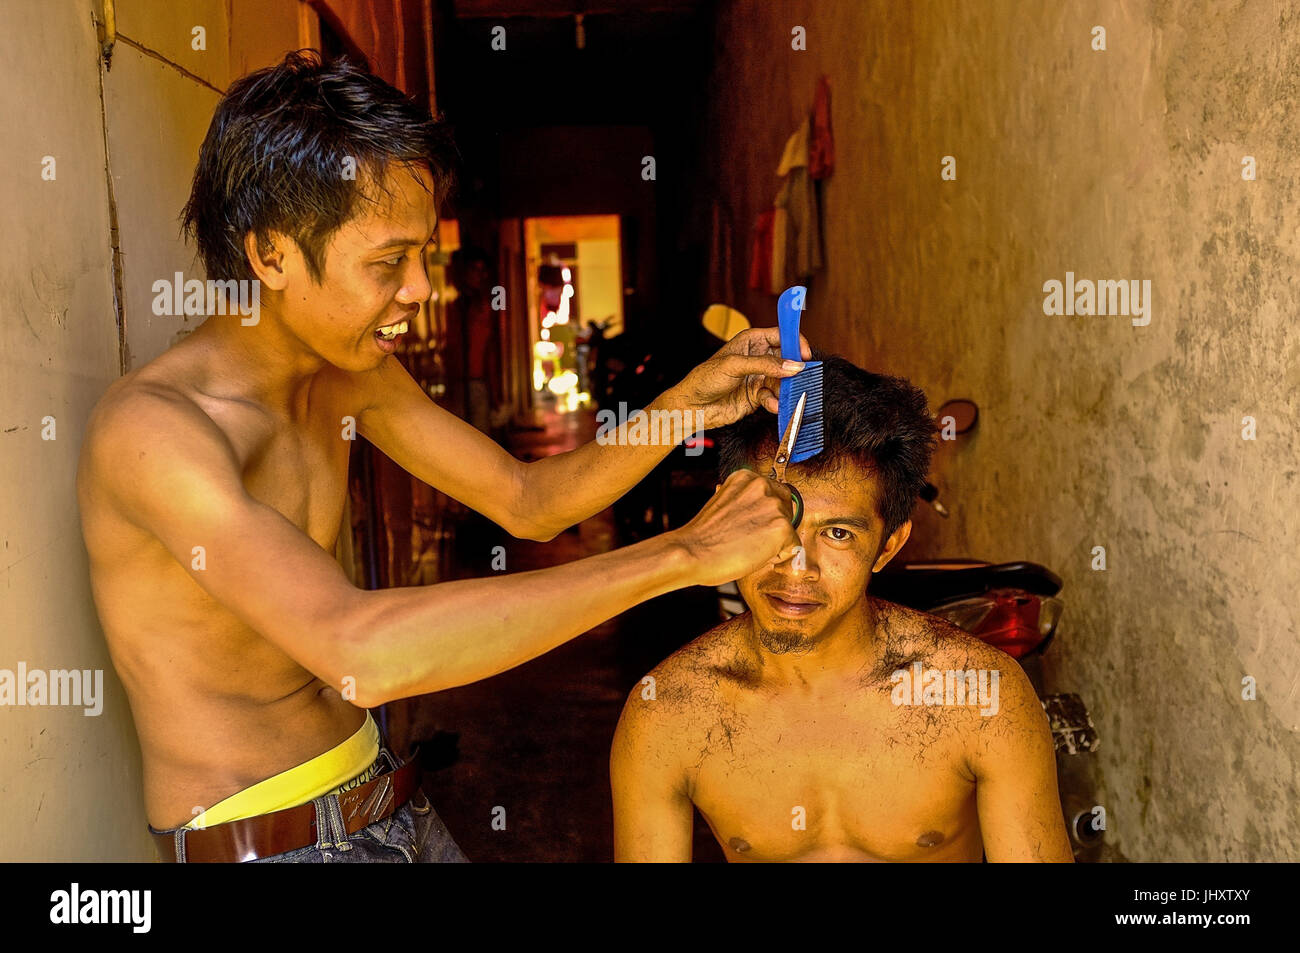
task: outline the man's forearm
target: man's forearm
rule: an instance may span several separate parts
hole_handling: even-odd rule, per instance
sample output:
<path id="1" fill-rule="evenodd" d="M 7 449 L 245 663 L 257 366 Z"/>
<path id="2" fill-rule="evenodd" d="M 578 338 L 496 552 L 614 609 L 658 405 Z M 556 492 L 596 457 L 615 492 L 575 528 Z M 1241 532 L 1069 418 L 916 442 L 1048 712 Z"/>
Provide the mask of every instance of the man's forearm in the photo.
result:
<path id="1" fill-rule="evenodd" d="M 547 457 L 526 465 L 522 474 L 519 498 L 522 517 L 550 534 L 557 533 L 598 513 L 620 498 L 666 457 L 681 439 L 695 431 L 692 411 L 682 408 L 671 388 L 644 409 L 649 413 L 674 414 L 670 422 L 667 415 L 658 420 L 659 426 L 651 427 L 648 418 L 643 430 L 632 420 L 611 431 L 600 441 L 592 441 L 572 451 Z"/>
<path id="2" fill-rule="evenodd" d="M 481 680 L 532 659 L 643 601 L 694 583 L 694 567 L 688 549 L 670 533 L 629 547 L 544 570 L 433 585 L 361 592 L 343 620 L 340 638 L 347 660 L 342 667 L 353 670 L 357 703 L 369 708 L 394 699 L 433 692 Z"/>

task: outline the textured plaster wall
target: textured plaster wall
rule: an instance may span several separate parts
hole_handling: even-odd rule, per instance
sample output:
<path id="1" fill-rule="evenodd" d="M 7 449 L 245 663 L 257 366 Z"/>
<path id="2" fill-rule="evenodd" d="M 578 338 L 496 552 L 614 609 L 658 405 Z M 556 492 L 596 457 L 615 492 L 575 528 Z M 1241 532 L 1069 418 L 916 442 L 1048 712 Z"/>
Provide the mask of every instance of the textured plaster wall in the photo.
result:
<path id="1" fill-rule="evenodd" d="M 831 79 L 837 167 L 822 192 L 827 266 L 811 280 L 805 331 L 815 343 L 877 370 L 910 377 L 938 404 L 949 397 L 970 396 L 982 407 L 978 433 L 941 450 L 932 473 L 954 515 L 944 522 L 922 507 L 906 556 L 956 555 L 1043 562 L 1065 578 L 1066 617 L 1044 668 L 1049 690 L 1077 690 L 1087 699 L 1103 743 L 1095 757 L 1099 801 L 1108 811 L 1110 843 L 1131 860 L 1300 860 L 1297 786 L 1300 749 L 1300 645 L 1297 641 L 1300 517 L 1300 332 L 1295 317 L 1300 298 L 1300 187 L 1294 158 L 1300 141 L 1300 5 L 1280 2 L 914 2 L 747 0 L 720 4 L 716 63 L 707 94 L 712 161 L 747 255 L 748 227 L 774 194 L 780 147 L 810 107 L 818 74 Z M 1079 278 L 1151 280 L 1150 325 L 1135 328 L 1127 316 L 1045 316 L 1043 283 L 1071 271 Z M 774 323 L 774 297 L 737 288 L 734 302 L 760 324 Z M 956 181 L 939 178 L 943 156 L 956 158 Z M 795 26 L 806 28 L 807 51 L 790 49 Z M 1095 546 L 1106 547 L 1106 571 L 1091 569 Z M 1091 49 L 1096 25 L 1106 27 L 1106 51 Z M 1254 182 L 1241 178 L 1246 154 L 1258 163 Z M 1245 415 L 1256 420 L 1256 440 L 1241 438 Z M 1257 701 L 1241 698 L 1246 675 L 1257 684 Z"/>
<path id="2" fill-rule="evenodd" d="M 28 0 L 5 7 L 0 17 L 0 61 L 5 64 L 6 82 L 0 84 L 0 119 L 6 131 L 6 146 L 0 150 L 0 205 L 8 222 L 0 239 L 0 549 L 0 670 L 103 669 L 102 713 L 88 718 L 80 707 L 0 707 L 0 860 L 62 860 L 145 857 L 143 828 L 126 826 L 125 818 L 142 819 L 138 750 L 124 694 L 112 671 L 92 602 L 74 490 L 76 465 L 85 421 L 93 404 L 119 372 L 118 337 L 114 317 L 103 131 L 95 32 L 87 4 L 44 4 Z M 53 179 L 42 178 L 45 156 L 53 157 Z"/>
<path id="3" fill-rule="evenodd" d="M 300 45 L 297 0 L 188 0 L 184 3 L 160 3 L 155 0 L 116 0 L 117 25 L 121 40 L 115 45 L 111 67 L 104 77 L 104 99 L 112 176 L 120 231 L 127 371 L 143 366 L 202 323 L 202 317 L 153 314 L 154 282 L 182 273 L 186 279 L 204 277 L 193 247 L 181 241 L 178 216 L 187 198 L 199 149 L 222 91 L 237 77 L 275 62 Z"/>
<path id="4" fill-rule="evenodd" d="M 109 71 L 102 70 L 94 19 L 102 9 L 101 0 L 9 0 L 0 7 L 0 60 L 5 66 L 0 113 L 8 138 L 0 156 L 0 203 L 8 225 L 0 239 L 0 603 L 0 668 L 102 670 L 102 714 L 87 718 L 80 708 L 3 706 L 0 717 L 0 860 L 153 860 L 156 854 L 145 830 L 139 748 L 125 695 L 112 668 L 93 604 L 75 497 L 75 473 L 84 426 L 93 405 L 119 373 L 153 359 L 195 323 L 151 314 L 152 283 L 179 270 L 194 278 L 193 250 L 181 242 L 177 216 L 186 196 L 199 146 L 219 92 L 236 76 L 300 45 L 297 0 L 200 0 L 186 5 L 147 0 L 117 0 L 118 37 Z M 121 309 L 115 301 L 114 243 L 120 252 Z M 206 30 L 206 51 L 192 50 L 192 29 L 201 24 Z M 42 179 L 43 157 L 54 156 L 55 179 Z M 47 415 L 55 419 L 55 440 L 41 439 Z M 115 239 L 111 226 L 114 206 L 120 231 Z"/>

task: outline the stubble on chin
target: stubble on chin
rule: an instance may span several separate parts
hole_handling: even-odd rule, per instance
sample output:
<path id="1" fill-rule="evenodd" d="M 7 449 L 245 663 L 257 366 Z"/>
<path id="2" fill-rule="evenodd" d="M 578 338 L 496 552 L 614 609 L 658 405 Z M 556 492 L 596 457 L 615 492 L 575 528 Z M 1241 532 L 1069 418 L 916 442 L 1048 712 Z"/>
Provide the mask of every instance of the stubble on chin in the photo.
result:
<path id="1" fill-rule="evenodd" d="M 755 629 L 757 640 L 764 650 L 771 654 L 782 655 L 808 649 L 815 643 L 816 639 L 811 639 L 799 631 L 784 629 L 768 629 L 756 624 Z"/>

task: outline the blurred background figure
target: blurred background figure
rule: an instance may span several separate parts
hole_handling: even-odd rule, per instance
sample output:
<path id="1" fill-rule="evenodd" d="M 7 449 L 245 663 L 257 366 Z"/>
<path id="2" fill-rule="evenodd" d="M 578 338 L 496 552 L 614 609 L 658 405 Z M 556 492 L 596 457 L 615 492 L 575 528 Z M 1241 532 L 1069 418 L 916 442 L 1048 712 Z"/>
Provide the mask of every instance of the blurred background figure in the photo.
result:
<path id="1" fill-rule="evenodd" d="M 492 271 L 489 256 L 482 248 L 472 246 L 456 250 L 451 256 L 449 278 L 457 293 L 448 306 L 449 359 L 447 369 L 449 389 L 458 389 L 464 418 L 483 433 L 491 433 L 493 412 L 501 404 L 499 363 L 495 313 L 491 307 Z"/>

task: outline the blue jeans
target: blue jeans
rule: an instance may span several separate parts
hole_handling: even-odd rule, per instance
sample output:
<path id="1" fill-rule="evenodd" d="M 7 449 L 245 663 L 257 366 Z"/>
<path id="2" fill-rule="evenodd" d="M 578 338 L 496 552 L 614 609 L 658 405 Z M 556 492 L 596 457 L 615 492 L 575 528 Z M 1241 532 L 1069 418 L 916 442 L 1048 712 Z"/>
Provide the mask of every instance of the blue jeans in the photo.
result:
<path id="1" fill-rule="evenodd" d="M 460 849 L 422 791 L 417 788 L 411 799 L 390 815 L 349 835 L 346 831 L 337 794 L 327 794 L 314 800 L 318 819 L 318 842 L 314 844 L 254 860 L 249 863 L 468 863 L 468 859 Z M 381 747 L 377 763 L 383 763 L 383 770 L 394 770 L 399 764 L 387 747 Z M 174 834 L 177 828 L 162 833 Z"/>

